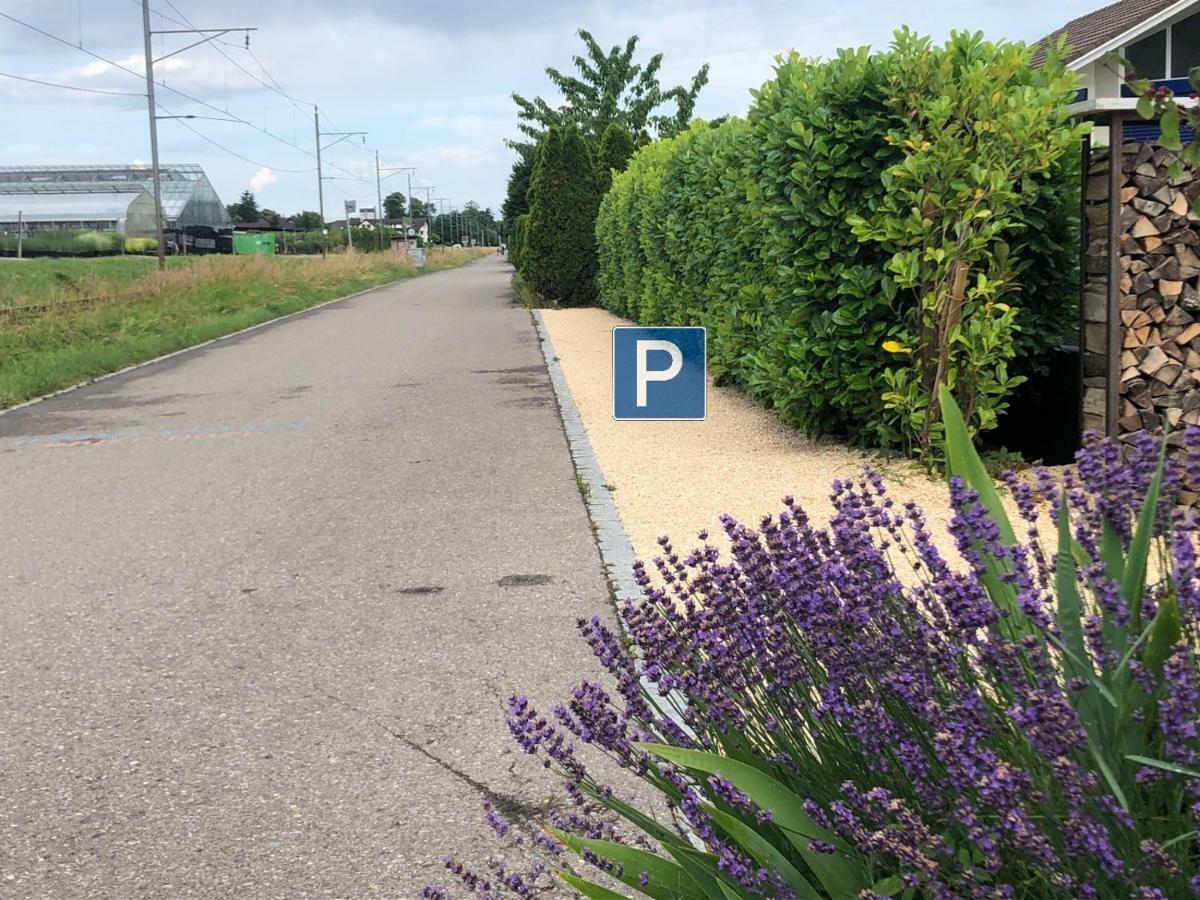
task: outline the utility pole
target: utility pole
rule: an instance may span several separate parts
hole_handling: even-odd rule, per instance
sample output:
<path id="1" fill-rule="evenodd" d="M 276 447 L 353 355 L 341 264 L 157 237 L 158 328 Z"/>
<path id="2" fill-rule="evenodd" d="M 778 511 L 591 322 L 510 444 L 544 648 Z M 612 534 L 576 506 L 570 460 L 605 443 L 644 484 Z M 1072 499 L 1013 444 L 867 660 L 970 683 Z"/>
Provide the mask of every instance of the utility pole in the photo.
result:
<path id="1" fill-rule="evenodd" d="M 145 66 L 150 134 L 152 175 L 154 190 L 158 268 L 161 272 L 166 268 L 161 185 L 161 177 L 158 148 L 157 121 L 161 118 L 194 118 L 194 116 L 158 116 L 155 98 L 154 64 L 200 45 L 217 39 L 233 31 L 246 32 L 246 46 L 249 47 L 249 33 L 258 29 L 251 27 L 241 27 L 198 29 L 194 28 L 153 31 L 150 26 L 150 0 L 142 0 Z M 192 43 L 156 59 L 152 55 L 152 37 L 156 34 L 191 34 L 204 36 Z"/>
<path id="2" fill-rule="evenodd" d="M 383 249 L 383 235 L 382 212 L 381 185 L 379 153 L 376 149 L 375 154 L 376 182 L 377 186 L 376 220 L 377 224 L 378 240 L 378 247 L 381 252 Z"/>
<path id="3" fill-rule="evenodd" d="M 154 189 L 155 214 L 158 268 L 161 273 L 166 268 L 158 149 L 157 122 L 153 66 L 152 42 L 149 0 L 143 0 L 142 5 L 144 33 L 144 50 L 151 151 L 152 174 Z"/>
<path id="4" fill-rule="evenodd" d="M 325 226 L 323 196 L 323 179 L 321 163 L 321 154 L 319 116 L 318 106 L 314 104 L 314 127 L 316 154 L 316 163 L 318 179 L 319 209 L 320 228 L 322 235 L 322 256 L 327 258 L 327 230 Z"/>
<path id="5" fill-rule="evenodd" d="M 408 199 L 409 221 L 403 222 L 405 246 L 406 253 L 409 248 L 408 232 L 411 223 L 412 207 L 411 182 L 412 173 L 416 171 L 415 167 L 381 167 L 379 164 L 378 151 L 376 157 L 377 193 L 381 193 L 379 186 L 382 180 L 403 172 L 408 172 Z M 388 173 L 381 176 L 383 172 Z"/>
<path id="6" fill-rule="evenodd" d="M 409 237 L 412 227 L 414 215 L 414 209 L 412 191 L 412 173 L 416 169 L 410 168 L 407 175 L 408 195 L 408 212 L 409 210 L 408 220 L 405 225 L 405 243 L 406 251 L 410 250 Z"/>
<path id="7" fill-rule="evenodd" d="M 327 230 L 325 226 L 323 200 L 323 182 L 324 178 L 321 173 L 321 153 L 352 136 L 363 136 L 364 144 L 366 132 L 359 131 L 353 132 L 324 132 L 320 130 L 318 107 L 314 104 L 314 120 L 316 144 L 316 152 L 319 188 L 319 195 L 323 256 L 327 256 Z M 349 215 L 347 211 L 346 218 L 348 241 L 348 250 L 353 250 L 352 241 L 349 234 Z M 328 136 L 339 138 L 322 148 L 321 139 Z"/>
<path id="8" fill-rule="evenodd" d="M 441 197 L 432 199 L 438 204 L 438 213 L 437 217 L 438 231 L 438 241 L 444 249 L 446 245 L 445 236 L 445 220 L 443 210 L 444 203 L 448 198 Z"/>
<path id="9" fill-rule="evenodd" d="M 23 258 L 23 210 L 18 210 L 17 231 L 17 259 Z"/>

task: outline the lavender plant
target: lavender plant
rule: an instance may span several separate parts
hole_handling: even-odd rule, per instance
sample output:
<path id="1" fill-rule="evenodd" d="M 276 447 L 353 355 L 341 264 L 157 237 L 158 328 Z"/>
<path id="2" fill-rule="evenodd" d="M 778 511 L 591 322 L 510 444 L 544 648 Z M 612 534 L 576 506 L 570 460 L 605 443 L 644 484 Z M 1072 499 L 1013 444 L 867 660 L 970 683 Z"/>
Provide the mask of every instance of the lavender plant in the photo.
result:
<path id="1" fill-rule="evenodd" d="M 612 678 L 613 690 L 586 680 L 547 717 L 520 696 L 509 701 L 508 727 L 522 748 L 562 774 L 575 807 L 533 838 L 545 858 L 517 874 L 496 860 L 481 874 L 447 859 L 450 870 L 476 895 L 533 897 L 553 874 L 585 898 L 697 898 L 1165 898 L 1200 895 L 1200 672 L 1197 665 L 1200 601 L 1193 514 L 1174 508 L 1180 477 L 1200 475 L 1200 432 L 1175 436 L 1183 451 L 1166 461 L 1159 441 L 1147 436 L 1124 456 L 1115 445 L 1090 436 L 1063 479 L 1038 469 L 1031 479 L 1008 478 L 1020 515 L 1020 535 L 1006 516 L 951 399 L 943 395 L 954 515 L 949 526 L 961 565 L 939 552 L 920 508 L 892 501 L 877 474 L 833 484 L 834 517 L 819 528 L 792 501 L 753 528 L 725 517 L 728 559 L 711 542 L 683 555 L 664 537 L 655 578 L 639 563 L 642 597 L 619 609 L 628 641 L 597 619 L 581 622 L 581 633 Z M 592 745 L 666 797 L 676 821 L 666 825 L 613 790 L 582 760 L 578 744 Z M 511 837 L 510 826 L 491 813 L 492 826 Z"/>

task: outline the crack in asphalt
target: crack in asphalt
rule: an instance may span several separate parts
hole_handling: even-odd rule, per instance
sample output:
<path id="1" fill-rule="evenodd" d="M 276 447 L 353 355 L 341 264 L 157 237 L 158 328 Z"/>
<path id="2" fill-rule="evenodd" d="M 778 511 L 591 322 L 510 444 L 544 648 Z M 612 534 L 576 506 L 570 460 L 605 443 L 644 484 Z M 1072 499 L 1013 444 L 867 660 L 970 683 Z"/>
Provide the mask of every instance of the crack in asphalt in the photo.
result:
<path id="1" fill-rule="evenodd" d="M 406 735 L 395 730 L 382 720 L 338 696 L 318 687 L 323 695 L 375 725 L 407 748 L 421 755 L 481 795 L 501 815 L 512 824 L 535 824 L 546 819 L 557 806 L 551 802 L 532 803 L 494 789 L 442 759 Z M 509 769 L 514 774 L 515 763 Z"/>

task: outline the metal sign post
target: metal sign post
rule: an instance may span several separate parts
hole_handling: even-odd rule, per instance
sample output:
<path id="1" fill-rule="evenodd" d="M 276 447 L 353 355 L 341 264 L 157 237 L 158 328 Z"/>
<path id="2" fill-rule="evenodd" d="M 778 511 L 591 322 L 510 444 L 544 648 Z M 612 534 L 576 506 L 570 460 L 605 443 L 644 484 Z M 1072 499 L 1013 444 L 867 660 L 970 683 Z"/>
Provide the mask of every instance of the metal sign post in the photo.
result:
<path id="1" fill-rule="evenodd" d="M 353 252 L 354 248 L 351 230 L 350 214 L 356 211 L 356 200 L 348 200 L 344 200 L 346 233 L 347 239 L 347 252 Z"/>

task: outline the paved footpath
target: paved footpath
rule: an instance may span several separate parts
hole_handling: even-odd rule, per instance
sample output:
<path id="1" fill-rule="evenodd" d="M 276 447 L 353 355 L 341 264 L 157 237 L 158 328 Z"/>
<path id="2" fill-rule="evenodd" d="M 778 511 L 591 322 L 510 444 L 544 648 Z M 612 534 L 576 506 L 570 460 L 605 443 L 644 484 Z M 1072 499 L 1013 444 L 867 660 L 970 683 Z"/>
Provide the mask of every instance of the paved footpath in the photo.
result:
<path id="1" fill-rule="evenodd" d="M 463 269 L 440 273 L 343 301 L 0 417 L 0 898 L 415 897 L 446 850 L 481 859 L 498 847 L 480 820 L 485 795 L 514 812 L 534 814 L 557 791 L 552 778 L 514 748 L 503 723 L 502 701 L 515 689 L 548 704 L 596 665 L 575 634 L 574 619 L 606 608 L 606 588 L 530 316 L 507 300 L 508 265 L 491 257 Z"/>

